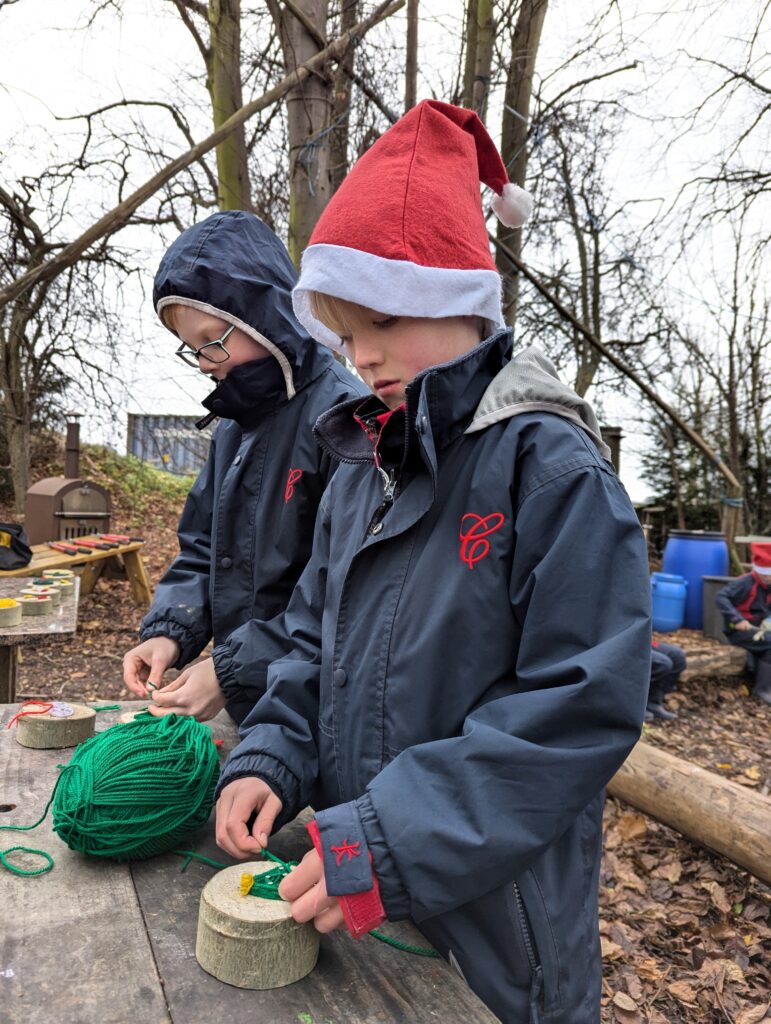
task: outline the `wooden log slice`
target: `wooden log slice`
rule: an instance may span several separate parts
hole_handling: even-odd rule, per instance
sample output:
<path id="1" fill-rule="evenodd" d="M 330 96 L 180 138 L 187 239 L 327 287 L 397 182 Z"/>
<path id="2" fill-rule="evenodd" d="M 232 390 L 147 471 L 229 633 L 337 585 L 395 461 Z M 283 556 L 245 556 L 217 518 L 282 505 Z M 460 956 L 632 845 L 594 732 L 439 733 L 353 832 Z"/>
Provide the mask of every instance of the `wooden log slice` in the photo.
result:
<path id="1" fill-rule="evenodd" d="M 116 725 L 132 723 L 139 715 L 144 713 L 149 704 L 144 704 L 135 710 L 124 711 L 120 714 L 118 716 L 116 720 Z"/>
<path id="2" fill-rule="evenodd" d="M 74 579 L 75 575 L 73 571 L 66 569 L 49 569 L 42 572 L 42 577 L 59 580 L 61 579 L 70 580 Z"/>
<path id="3" fill-rule="evenodd" d="M 22 611 L 23 615 L 30 615 L 43 616 L 51 613 L 53 609 L 52 601 L 48 596 L 34 595 L 22 595 L 19 600 L 22 607 Z"/>
<path id="4" fill-rule="evenodd" d="M 61 604 L 62 595 L 61 590 L 54 584 L 50 584 L 46 586 L 33 586 L 22 590 L 22 596 L 44 596 L 49 598 L 53 607 L 57 607 Z"/>
<path id="5" fill-rule="evenodd" d="M 204 970 L 221 981 L 240 988 L 261 990 L 286 986 L 306 976 L 316 965 L 319 948 L 319 935 L 312 923 L 298 924 L 292 919 L 289 905 L 283 901 L 241 895 L 241 878 L 244 873 L 257 874 L 270 870 L 274 865 L 269 862 L 259 861 L 226 868 L 213 877 L 203 889 L 200 902 L 195 958 Z"/>
<path id="6" fill-rule="evenodd" d="M 78 704 L 68 704 L 74 711 L 69 717 L 56 717 L 50 712 L 39 715 L 24 715 L 18 719 L 15 729 L 15 736 L 18 743 L 23 746 L 38 749 L 48 749 L 74 747 L 94 735 L 96 714 L 92 708 Z"/>
<path id="7" fill-rule="evenodd" d="M 0 599 L 0 627 L 7 627 L 19 625 L 22 619 L 22 608 L 20 604 L 17 600 L 10 598 Z"/>

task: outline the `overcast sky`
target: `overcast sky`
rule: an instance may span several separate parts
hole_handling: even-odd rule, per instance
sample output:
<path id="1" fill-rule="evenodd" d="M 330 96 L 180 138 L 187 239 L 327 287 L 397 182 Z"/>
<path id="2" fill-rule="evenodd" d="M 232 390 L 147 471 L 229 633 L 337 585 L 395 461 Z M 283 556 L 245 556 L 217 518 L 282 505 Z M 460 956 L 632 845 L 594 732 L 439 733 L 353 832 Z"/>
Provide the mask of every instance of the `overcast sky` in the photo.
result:
<path id="1" fill-rule="evenodd" d="M 168 3 L 146 0 L 125 0 L 122 20 L 109 11 L 85 31 L 86 0 L 21 0 L 0 10 L 0 119 L 3 140 L 15 140 L 0 164 L 0 176 L 10 183 L 15 174 L 34 171 L 52 151 L 72 146 L 73 124 L 55 120 L 125 97 L 136 99 L 178 98 L 181 88 L 196 92 L 191 79 L 200 73 L 200 57 L 190 36 Z M 671 200 L 684 177 L 709 153 L 717 151 L 746 112 L 731 106 L 711 133 L 662 155 L 659 122 L 664 113 L 683 112 L 710 86 L 709 72 L 698 75 L 678 51 L 692 44 L 693 19 L 686 16 L 687 2 L 639 1 L 623 5 L 629 33 L 641 36 L 621 62 L 639 61 L 637 70 L 626 73 L 625 84 L 642 89 L 664 64 L 670 69 L 653 95 L 646 94 L 646 107 L 616 148 L 611 178 L 618 198 L 649 196 L 652 203 L 639 214 L 644 218 Z M 137 285 L 131 285 L 126 297 L 120 373 L 125 383 L 124 393 L 114 392 L 117 420 L 91 414 L 84 421 L 84 437 L 124 447 L 125 412 L 166 413 L 197 413 L 209 386 L 198 374 L 173 358 L 174 338 L 158 325 L 148 300 Z M 463 6 L 461 0 L 421 0 L 421 98 L 450 76 Z M 552 74 L 581 41 L 587 14 L 601 6 L 598 0 L 551 0 L 537 65 L 541 76 Z M 701 3 L 699 52 L 727 60 L 735 47 L 733 27 L 754 17 L 758 4 L 752 1 Z M 607 420 L 628 424 L 621 475 L 633 499 L 640 500 L 648 491 L 638 478 L 636 452 L 641 447 L 632 422 L 640 403 L 618 398 L 607 390 L 594 396 Z M 117 236 L 119 243 L 134 246 L 146 269 L 145 282 L 147 293 L 163 247 L 149 230 L 132 229 Z M 115 202 L 114 197 L 106 196 L 81 196 L 73 235 Z M 201 139 L 210 129 L 205 105 L 199 114 L 186 107 L 194 136 Z M 703 281 L 677 280 L 685 301 L 701 289 Z M 394 19 L 393 33 L 403 32 L 403 12 Z M 158 131 L 168 131 L 168 123 L 158 114 Z M 135 186 L 149 175 L 137 167 Z M 497 111 L 492 110 L 490 127 L 495 137 Z M 710 294 L 707 301 L 720 302 L 720 295 Z"/>

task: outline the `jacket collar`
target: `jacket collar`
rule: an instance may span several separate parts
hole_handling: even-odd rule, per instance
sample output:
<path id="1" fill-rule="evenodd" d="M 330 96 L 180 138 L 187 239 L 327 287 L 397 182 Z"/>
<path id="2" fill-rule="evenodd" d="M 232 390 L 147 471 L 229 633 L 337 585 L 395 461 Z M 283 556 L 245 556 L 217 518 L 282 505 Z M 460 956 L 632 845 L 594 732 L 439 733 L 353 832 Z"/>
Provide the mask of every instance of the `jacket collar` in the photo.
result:
<path id="1" fill-rule="evenodd" d="M 482 396 L 492 380 L 509 359 L 512 345 L 511 331 L 507 329 L 495 334 L 468 352 L 449 362 L 428 368 L 416 376 L 406 390 L 405 452 L 416 442 L 416 432 L 425 438 L 429 433 L 435 449 L 442 449 L 463 432 L 471 420 Z M 354 413 L 361 413 L 362 399 L 356 398 L 336 406 L 320 417 L 314 429 L 315 436 L 322 447 L 344 463 L 374 462 L 372 442 L 357 422 Z M 375 398 L 367 401 L 368 411 L 371 403 L 378 404 Z"/>
<path id="2" fill-rule="evenodd" d="M 278 362 L 270 357 L 238 365 L 202 401 L 203 406 L 215 416 L 234 420 L 245 430 L 251 429 L 263 416 L 288 401 L 283 371 Z"/>

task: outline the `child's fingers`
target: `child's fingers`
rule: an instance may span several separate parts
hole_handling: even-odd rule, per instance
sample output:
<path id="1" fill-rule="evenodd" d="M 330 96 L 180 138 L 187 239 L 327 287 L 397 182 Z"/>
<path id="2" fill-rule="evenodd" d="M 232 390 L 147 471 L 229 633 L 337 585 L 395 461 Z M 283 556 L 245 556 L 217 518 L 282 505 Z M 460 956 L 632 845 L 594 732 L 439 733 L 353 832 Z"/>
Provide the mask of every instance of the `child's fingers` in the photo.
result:
<path id="1" fill-rule="evenodd" d="M 318 883 L 323 876 L 323 865 L 316 851 L 312 850 L 307 853 L 299 865 L 287 876 L 282 881 L 279 886 L 279 895 L 286 901 L 293 902 Z"/>
<path id="2" fill-rule="evenodd" d="M 189 670 L 186 670 L 182 673 L 174 680 L 163 687 L 156 690 L 155 693 L 157 695 L 166 693 L 169 694 L 179 690 L 188 681 L 189 675 Z"/>
<path id="3" fill-rule="evenodd" d="M 233 856 L 240 859 L 260 853 L 262 848 L 258 840 L 251 835 L 246 825 L 255 808 L 261 803 L 262 795 L 258 787 L 238 787 L 237 782 L 242 780 L 237 781 L 224 789 L 217 804 L 216 825 L 216 841 L 221 848 Z"/>
<path id="4" fill-rule="evenodd" d="M 326 898 L 332 901 L 332 905 L 318 913 L 314 919 L 314 926 L 319 933 L 326 934 L 345 927 L 345 921 L 340 903 L 336 898 L 330 897 Z"/>
<path id="5" fill-rule="evenodd" d="M 267 847 L 269 838 L 276 818 L 282 809 L 282 802 L 276 795 L 271 792 L 260 809 L 257 818 L 253 827 L 252 832 L 263 848 Z"/>

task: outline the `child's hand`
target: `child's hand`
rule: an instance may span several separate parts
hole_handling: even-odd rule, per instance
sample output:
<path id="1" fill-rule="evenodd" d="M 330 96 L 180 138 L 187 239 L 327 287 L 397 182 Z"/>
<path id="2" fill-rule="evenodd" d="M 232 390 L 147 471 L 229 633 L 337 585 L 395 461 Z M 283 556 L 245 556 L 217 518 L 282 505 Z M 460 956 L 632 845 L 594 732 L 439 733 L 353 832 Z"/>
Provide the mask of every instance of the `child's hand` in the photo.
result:
<path id="1" fill-rule="evenodd" d="M 255 777 L 245 777 L 233 781 L 222 790 L 216 806 L 216 844 L 234 857 L 243 858 L 261 854 L 262 849 L 266 847 L 275 820 L 282 808 L 282 802 L 262 779 Z M 257 816 L 250 832 L 246 824 L 256 810 Z"/>
<path id="2" fill-rule="evenodd" d="M 738 631 L 742 631 L 742 632 L 751 630 L 755 628 L 751 623 L 746 620 L 742 620 L 735 623 L 734 628 Z"/>
<path id="3" fill-rule="evenodd" d="M 345 927 L 344 917 L 338 899 L 327 895 L 323 863 L 315 849 L 306 854 L 301 862 L 279 885 L 279 895 L 291 904 L 292 917 L 295 921 L 303 923 L 312 920 L 317 931 L 325 933 Z"/>
<path id="4" fill-rule="evenodd" d="M 226 705 L 226 698 L 219 685 L 212 658 L 207 659 L 184 670 L 177 679 L 162 689 L 153 692 L 152 697 L 154 703 L 148 708 L 149 712 L 157 717 L 162 717 L 173 713 L 192 717 L 201 722 L 211 720 Z"/>
<path id="5" fill-rule="evenodd" d="M 123 675 L 125 684 L 134 695 L 140 698 L 146 698 L 151 694 L 146 684 L 148 680 L 159 687 L 165 671 L 176 663 L 180 654 L 180 648 L 177 642 L 168 637 L 157 636 L 143 642 L 125 654 L 123 660 Z"/>

